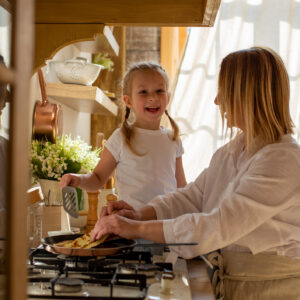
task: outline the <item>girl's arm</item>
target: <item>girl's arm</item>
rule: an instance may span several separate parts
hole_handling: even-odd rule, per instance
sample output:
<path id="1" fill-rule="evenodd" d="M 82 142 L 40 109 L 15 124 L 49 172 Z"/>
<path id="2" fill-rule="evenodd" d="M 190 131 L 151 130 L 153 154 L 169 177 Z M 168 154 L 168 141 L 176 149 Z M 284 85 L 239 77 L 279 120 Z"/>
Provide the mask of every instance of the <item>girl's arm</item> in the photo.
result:
<path id="1" fill-rule="evenodd" d="M 101 154 L 101 158 L 98 164 L 95 168 L 92 173 L 84 175 L 82 174 L 65 174 L 62 178 L 60 182 L 61 188 L 69 185 L 75 187 L 79 187 L 86 190 L 91 191 L 97 190 L 103 187 L 109 177 L 115 168 L 117 164 L 115 159 L 109 150 L 107 150 L 105 146 Z"/>
<path id="2" fill-rule="evenodd" d="M 176 160 L 176 168 L 175 175 L 177 183 L 177 188 L 180 188 L 185 187 L 186 183 L 187 185 L 185 175 L 182 162 L 182 157 L 178 157 Z"/>
<path id="3" fill-rule="evenodd" d="M 111 153 L 110 152 L 105 146 L 101 154 L 101 158 L 99 162 L 91 174 L 85 175 L 83 176 L 81 180 L 80 187 L 86 190 L 96 190 L 102 188 L 115 168 L 117 164 L 115 159 Z"/>

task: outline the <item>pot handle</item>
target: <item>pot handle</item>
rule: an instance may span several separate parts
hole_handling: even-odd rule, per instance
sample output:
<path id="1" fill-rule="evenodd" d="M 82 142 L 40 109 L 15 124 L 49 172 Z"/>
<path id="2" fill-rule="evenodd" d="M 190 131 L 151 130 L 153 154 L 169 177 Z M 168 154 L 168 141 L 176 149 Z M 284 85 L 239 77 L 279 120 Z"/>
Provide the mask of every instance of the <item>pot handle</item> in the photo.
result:
<path id="1" fill-rule="evenodd" d="M 87 64 L 87 59 L 82 57 L 77 57 L 73 59 L 66 60 L 64 63 L 68 64 L 69 63 L 86 64 Z"/>
<path id="2" fill-rule="evenodd" d="M 142 244 L 137 243 L 134 247 L 161 247 L 178 246 L 195 246 L 199 244 L 196 242 L 188 242 L 186 243 L 140 243 Z"/>
<path id="3" fill-rule="evenodd" d="M 46 93 L 45 83 L 43 73 L 41 69 L 39 69 L 38 72 L 39 81 L 41 90 L 42 98 L 42 105 L 46 105 L 48 102 L 47 96 Z"/>

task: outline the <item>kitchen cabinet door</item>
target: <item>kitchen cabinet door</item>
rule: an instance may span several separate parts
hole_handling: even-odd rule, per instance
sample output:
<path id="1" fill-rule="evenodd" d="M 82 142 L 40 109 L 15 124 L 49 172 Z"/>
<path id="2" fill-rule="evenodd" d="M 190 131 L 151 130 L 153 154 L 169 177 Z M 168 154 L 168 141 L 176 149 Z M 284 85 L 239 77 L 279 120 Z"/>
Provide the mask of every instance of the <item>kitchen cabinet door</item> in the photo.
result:
<path id="1" fill-rule="evenodd" d="M 29 164 L 28 159 L 30 135 L 29 127 L 31 116 L 29 112 L 29 81 L 32 73 L 33 51 L 33 30 L 34 2 L 30 0 L 16 0 L 11 2 L 0 0 L 1 16 L 1 37 L 0 54 L 3 54 L 6 66 L 2 64 L 0 68 L 0 82 L 2 89 L 2 97 L 5 98 L 9 89 L 9 104 L 2 109 L 1 120 L 1 162 L 6 164 L 0 168 L 2 182 L 0 187 L 1 207 L 2 212 L 1 219 L 3 230 L 0 240 L 5 246 L 5 251 L 2 251 L 4 263 L 0 272 L 0 299 L 12 299 L 19 300 L 26 299 L 27 273 L 27 234 L 26 229 L 27 207 L 26 191 L 29 186 Z"/>
<path id="2" fill-rule="evenodd" d="M 10 7 L 6 2 L 7 7 L 0 6 L 0 19 L 2 24 L 0 52 L 0 299 L 4 299 L 7 295 L 7 276 L 8 272 L 7 267 L 8 256 L 7 245 L 7 218 L 8 194 L 8 190 L 7 186 L 8 180 L 8 166 L 9 144 L 8 140 L 9 132 L 9 106 L 8 101 L 10 94 L 8 88 L 10 83 L 12 83 L 14 74 L 10 68 L 10 56 L 11 34 L 11 13 L 8 11 Z"/>

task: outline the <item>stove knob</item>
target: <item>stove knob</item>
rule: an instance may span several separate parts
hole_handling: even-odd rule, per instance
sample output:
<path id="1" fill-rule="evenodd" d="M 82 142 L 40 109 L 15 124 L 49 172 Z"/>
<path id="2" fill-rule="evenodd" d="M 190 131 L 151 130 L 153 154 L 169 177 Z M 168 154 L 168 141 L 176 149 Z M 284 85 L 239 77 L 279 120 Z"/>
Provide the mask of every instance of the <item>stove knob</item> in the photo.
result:
<path id="1" fill-rule="evenodd" d="M 172 294 L 173 292 L 174 279 L 175 277 L 174 273 L 169 271 L 164 271 L 161 278 L 161 293 L 166 294 Z"/>

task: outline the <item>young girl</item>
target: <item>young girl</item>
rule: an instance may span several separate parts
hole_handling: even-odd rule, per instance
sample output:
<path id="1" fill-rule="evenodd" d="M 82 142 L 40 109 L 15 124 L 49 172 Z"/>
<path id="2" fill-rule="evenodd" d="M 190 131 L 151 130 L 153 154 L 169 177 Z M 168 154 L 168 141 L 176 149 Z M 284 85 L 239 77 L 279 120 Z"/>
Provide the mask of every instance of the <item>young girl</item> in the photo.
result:
<path id="1" fill-rule="evenodd" d="M 122 128 L 116 130 L 106 142 L 98 164 L 92 173 L 87 175 L 67 174 L 63 176 L 60 183 L 61 188 L 68 185 L 89 190 L 96 190 L 102 188 L 114 169 L 116 168 L 116 182 L 119 198 L 126 201 L 136 208 L 140 208 L 155 196 L 174 191 L 178 187 L 184 187 L 186 183 L 182 162 L 183 148 L 179 137 L 178 127 L 166 110 L 170 97 L 168 91 L 168 77 L 166 72 L 160 65 L 153 63 L 139 63 L 131 68 L 124 77 L 123 86 L 123 99 L 126 105 L 125 119 Z M 168 117 L 173 129 L 173 133 L 159 125 L 164 112 Z M 134 113 L 135 119 L 134 124 L 129 124 L 128 119 L 131 109 Z"/>
<path id="2" fill-rule="evenodd" d="M 300 166 L 300 147 L 291 135 L 294 131 L 289 109 L 289 78 L 281 58 L 272 50 L 259 47 L 254 47 L 249 49 L 233 52 L 223 59 L 219 75 L 218 92 L 215 102 L 220 108 L 222 118 L 227 120 L 227 127 L 231 132 L 233 127 L 238 130 L 238 134 L 232 142 L 222 147 L 214 154 L 208 168 L 201 173 L 196 180 L 185 188 L 166 195 L 159 196 L 138 211 L 121 201 L 109 204 L 93 231 L 93 238 L 99 239 L 103 234 L 112 233 L 128 238 L 142 238 L 160 242 L 198 242 L 198 246 L 188 247 L 175 247 L 174 249 L 187 259 L 219 249 L 221 251 L 209 255 L 210 261 L 220 269 L 214 273 L 213 282 L 217 299 L 234 300 L 249 300 L 300 299 Z M 119 210 L 116 214 L 110 215 L 113 210 Z"/>

